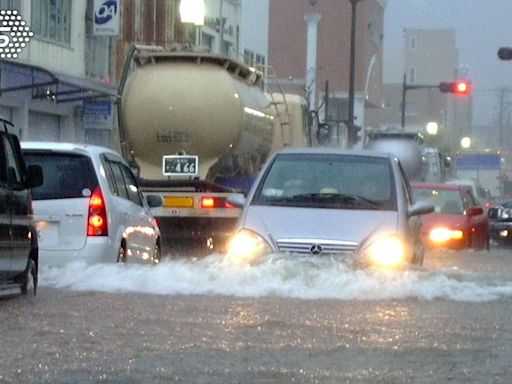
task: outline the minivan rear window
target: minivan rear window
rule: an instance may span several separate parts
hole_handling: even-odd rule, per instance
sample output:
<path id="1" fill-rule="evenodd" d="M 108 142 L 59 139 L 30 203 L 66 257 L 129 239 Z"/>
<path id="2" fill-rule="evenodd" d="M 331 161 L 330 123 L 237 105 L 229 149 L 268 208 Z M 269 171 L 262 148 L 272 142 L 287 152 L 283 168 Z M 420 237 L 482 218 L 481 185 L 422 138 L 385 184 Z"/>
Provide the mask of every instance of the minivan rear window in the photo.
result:
<path id="1" fill-rule="evenodd" d="M 51 152 L 40 152 L 25 150 L 24 155 L 25 160 L 28 165 L 32 164 L 42 166 L 44 183 L 40 186 L 32 189 L 32 196 L 33 200 L 65 199 L 68 198 L 81 198 L 89 196 L 99 184 L 90 158 L 86 156 L 73 154 L 66 154 Z"/>

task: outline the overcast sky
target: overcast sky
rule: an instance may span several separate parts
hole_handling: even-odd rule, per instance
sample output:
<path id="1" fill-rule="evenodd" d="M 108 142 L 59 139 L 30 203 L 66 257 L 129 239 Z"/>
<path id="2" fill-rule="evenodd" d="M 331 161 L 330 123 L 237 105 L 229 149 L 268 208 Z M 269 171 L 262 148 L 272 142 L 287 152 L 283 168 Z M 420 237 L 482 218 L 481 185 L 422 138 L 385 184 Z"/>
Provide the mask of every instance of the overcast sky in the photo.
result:
<path id="1" fill-rule="evenodd" d="M 395 69 L 402 64 L 394 62 L 397 51 L 404 47 L 403 28 L 453 28 L 456 32 L 456 42 L 461 66 L 468 67 L 473 84 L 474 98 L 474 124 L 492 124 L 493 117 L 496 113 L 495 108 L 497 104 L 496 88 L 503 86 L 512 86 L 512 61 L 500 61 L 497 56 L 497 49 L 502 46 L 512 46 L 512 0 L 389 0 L 385 11 L 384 38 L 384 46 L 385 56 L 384 60 L 385 81 L 401 82 L 401 76 Z"/>

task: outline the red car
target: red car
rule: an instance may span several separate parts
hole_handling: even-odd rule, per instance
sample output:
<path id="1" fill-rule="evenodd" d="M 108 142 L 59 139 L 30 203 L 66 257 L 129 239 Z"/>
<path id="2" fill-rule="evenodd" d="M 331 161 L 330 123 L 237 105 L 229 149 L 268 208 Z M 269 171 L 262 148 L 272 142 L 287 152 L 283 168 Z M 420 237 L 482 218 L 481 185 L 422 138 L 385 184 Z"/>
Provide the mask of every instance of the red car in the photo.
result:
<path id="1" fill-rule="evenodd" d="M 435 249 L 440 248 L 457 250 L 468 249 L 474 249 L 478 250 L 489 249 L 489 219 L 468 186 L 439 183 L 433 183 L 411 182 L 413 193 L 416 200 L 428 200 L 435 206 L 434 212 L 422 216 L 422 239 L 426 249 Z"/>

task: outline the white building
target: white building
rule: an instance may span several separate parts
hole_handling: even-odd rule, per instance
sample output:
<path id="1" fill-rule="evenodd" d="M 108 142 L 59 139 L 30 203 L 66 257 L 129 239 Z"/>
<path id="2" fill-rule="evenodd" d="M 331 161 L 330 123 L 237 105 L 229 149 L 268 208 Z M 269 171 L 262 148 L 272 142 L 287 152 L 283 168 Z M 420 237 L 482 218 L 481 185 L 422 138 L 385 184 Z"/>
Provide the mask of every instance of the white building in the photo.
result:
<path id="1" fill-rule="evenodd" d="M 90 79 L 86 56 L 95 56 L 96 49 L 102 50 L 110 38 L 92 39 L 90 33 L 92 22 L 93 1 L 49 0 L 30 1 L 14 0 L 0 0 L 0 10 L 17 10 L 22 19 L 34 34 L 17 58 L 0 59 L 0 114 L 14 122 L 22 140 L 48 140 L 101 143 L 109 145 L 114 113 L 109 97 L 116 95 L 116 89 L 107 83 L 103 83 Z M 84 100 L 89 100 L 88 106 L 95 105 L 99 107 L 97 116 L 100 129 L 94 129 L 94 120 L 87 120 L 90 124 L 84 127 L 82 116 Z M 107 117 L 100 110 L 107 104 L 111 107 Z M 98 65 L 108 66 L 109 58 L 105 55 Z M 103 99 L 102 103 L 90 102 Z M 104 73 L 108 73 L 108 68 L 104 68 Z"/>
<path id="2" fill-rule="evenodd" d="M 268 32 L 269 10 L 269 0 L 205 0 L 205 23 L 201 30 L 201 45 L 205 46 L 211 51 L 242 60 L 251 65 L 266 65 L 268 54 Z M 221 19 L 225 28 L 220 29 Z"/>

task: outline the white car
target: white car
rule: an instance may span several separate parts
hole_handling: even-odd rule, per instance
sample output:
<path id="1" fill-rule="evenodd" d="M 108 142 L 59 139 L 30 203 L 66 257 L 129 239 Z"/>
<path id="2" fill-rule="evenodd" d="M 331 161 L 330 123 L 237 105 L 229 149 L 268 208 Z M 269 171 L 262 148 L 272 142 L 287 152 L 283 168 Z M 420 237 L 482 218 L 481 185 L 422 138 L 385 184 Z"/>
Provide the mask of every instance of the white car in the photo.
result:
<path id="1" fill-rule="evenodd" d="M 41 165 L 44 181 L 42 185 L 32 189 L 34 218 L 38 230 L 40 259 L 43 264 L 52 265 L 79 259 L 91 262 L 123 262 L 134 258 L 158 264 L 161 257 L 161 237 L 158 225 L 149 208 L 161 205 L 161 197 L 150 195 L 145 199 L 139 189 L 136 179 L 125 160 L 116 152 L 104 147 L 80 144 L 52 142 L 22 142 L 21 146 L 26 163 L 30 165 Z"/>

